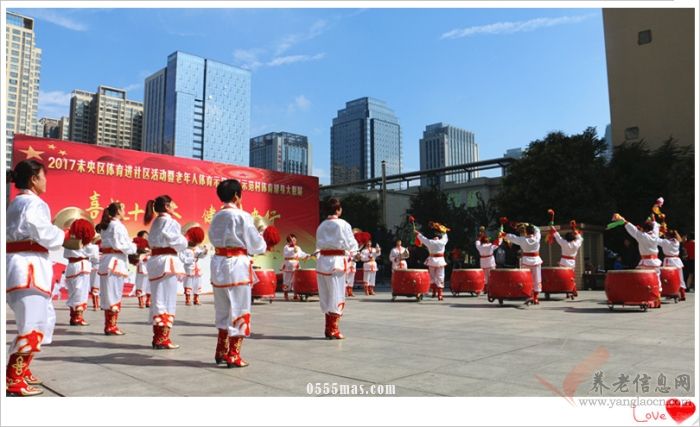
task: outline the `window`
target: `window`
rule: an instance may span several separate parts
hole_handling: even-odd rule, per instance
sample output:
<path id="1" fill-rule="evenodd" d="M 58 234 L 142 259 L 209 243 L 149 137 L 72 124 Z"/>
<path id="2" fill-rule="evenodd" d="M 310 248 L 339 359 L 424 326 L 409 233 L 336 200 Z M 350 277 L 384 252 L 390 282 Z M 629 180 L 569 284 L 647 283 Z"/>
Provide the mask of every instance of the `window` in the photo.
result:
<path id="1" fill-rule="evenodd" d="M 638 34 L 638 45 L 642 45 L 651 43 L 652 39 L 652 37 L 651 30 L 643 30 L 645 31 L 640 31 Z"/>
<path id="2" fill-rule="evenodd" d="M 639 128 L 635 126 L 636 127 L 630 127 L 625 129 L 624 133 L 625 137 L 625 140 L 635 140 L 639 138 Z"/>

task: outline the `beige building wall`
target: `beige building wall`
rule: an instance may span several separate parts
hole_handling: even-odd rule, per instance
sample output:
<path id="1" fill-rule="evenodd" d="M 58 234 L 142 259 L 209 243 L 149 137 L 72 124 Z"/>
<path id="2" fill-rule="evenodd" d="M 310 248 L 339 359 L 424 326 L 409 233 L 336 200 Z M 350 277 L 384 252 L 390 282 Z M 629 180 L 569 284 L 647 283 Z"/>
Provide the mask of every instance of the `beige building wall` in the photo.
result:
<path id="1" fill-rule="evenodd" d="M 696 92 L 694 85 L 694 56 L 695 50 L 694 33 L 694 9 L 630 9 L 603 9 L 612 134 L 613 145 L 619 145 L 627 141 L 645 140 L 648 148 L 658 147 L 671 136 L 682 145 L 694 145 L 694 96 Z"/>

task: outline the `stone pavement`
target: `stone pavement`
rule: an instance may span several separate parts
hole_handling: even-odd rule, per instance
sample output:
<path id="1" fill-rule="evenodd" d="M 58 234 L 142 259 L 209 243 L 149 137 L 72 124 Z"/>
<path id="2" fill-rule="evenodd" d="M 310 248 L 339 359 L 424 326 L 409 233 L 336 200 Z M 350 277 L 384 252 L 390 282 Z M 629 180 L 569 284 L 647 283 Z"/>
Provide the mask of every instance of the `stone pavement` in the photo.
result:
<path id="1" fill-rule="evenodd" d="M 180 295 L 172 338 L 182 348 L 169 351 L 155 351 L 150 346 L 152 330 L 147 322 L 147 310 L 138 309 L 135 298 L 125 298 L 120 323 L 127 336 L 104 336 L 102 312 L 87 311 L 88 327 L 68 327 L 68 311 L 62 302 L 55 301 L 58 320 L 53 343 L 45 347 L 32 364 L 32 371 L 44 381 L 47 396 L 305 396 L 316 387 L 339 385 L 359 387 L 380 384 L 396 396 L 550 396 L 574 390 L 576 396 L 659 396 L 693 396 L 696 385 L 693 359 L 695 294 L 689 294 L 688 302 L 665 302 L 661 308 L 642 312 L 636 306 L 609 311 L 601 291 L 582 291 L 574 302 L 557 295 L 537 306 L 525 307 L 517 300 L 502 307 L 481 297 L 446 295 L 444 302 L 429 298 L 419 303 L 405 297 L 393 302 L 387 288 L 373 296 L 359 295 L 348 300 L 341 328 L 347 339 L 333 342 L 323 338 L 324 318 L 315 297 L 306 302 L 286 302 L 278 298 L 271 304 L 257 301 L 253 306 L 252 337 L 244 341 L 242 353 L 251 365 L 243 369 L 226 369 L 215 365 L 213 358 L 216 336 L 212 295 L 204 296 L 202 306 L 185 306 Z M 12 313 L 8 310 L 7 339 L 10 343 L 16 332 Z M 684 390 L 683 374 L 690 376 L 690 390 Z M 595 373 L 602 373 L 602 384 L 594 382 Z M 658 382 L 666 377 L 667 395 Z"/>

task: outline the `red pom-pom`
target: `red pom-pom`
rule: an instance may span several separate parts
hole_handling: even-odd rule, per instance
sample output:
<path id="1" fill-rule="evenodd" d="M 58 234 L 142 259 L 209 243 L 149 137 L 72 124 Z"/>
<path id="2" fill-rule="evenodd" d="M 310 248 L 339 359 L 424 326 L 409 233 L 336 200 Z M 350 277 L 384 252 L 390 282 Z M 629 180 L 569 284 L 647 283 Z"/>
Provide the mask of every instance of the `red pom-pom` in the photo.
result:
<path id="1" fill-rule="evenodd" d="M 263 237 L 267 245 L 267 251 L 271 251 L 274 246 L 279 243 L 281 239 L 277 228 L 271 225 L 265 229 L 263 233 Z"/>
<path id="2" fill-rule="evenodd" d="M 204 231 L 201 227 L 195 226 L 187 230 L 185 236 L 189 242 L 195 245 L 199 245 L 204 241 L 205 235 Z"/>
<path id="3" fill-rule="evenodd" d="M 415 222 L 415 218 L 411 215 L 409 215 L 408 219 L 409 223 L 414 224 Z"/>
<path id="4" fill-rule="evenodd" d="M 133 243 L 137 246 L 137 251 L 144 252 L 149 248 L 149 244 L 147 239 L 138 236 L 133 239 Z"/>
<path id="5" fill-rule="evenodd" d="M 74 220 L 70 227 L 69 233 L 73 238 L 80 239 L 84 246 L 91 242 L 95 235 L 95 230 L 93 225 L 91 222 L 81 218 Z"/>
<path id="6" fill-rule="evenodd" d="M 416 247 L 420 247 L 422 244 L 418 236 L 416 236 L 414 243 L 414 244 Z"/>
<path id="7" fill-rule="evenodd" d="M 508 223 L 509 221 L 507 217 L 501 217 L 499 220 L 500 224 L 504 225 Z"/>
<path id="8" fill-rule="evenodd" d="M 371 234 L 367 232 L 359 232 L 353 233 L 359 247 L 366 245 L 371 239 Z"/>

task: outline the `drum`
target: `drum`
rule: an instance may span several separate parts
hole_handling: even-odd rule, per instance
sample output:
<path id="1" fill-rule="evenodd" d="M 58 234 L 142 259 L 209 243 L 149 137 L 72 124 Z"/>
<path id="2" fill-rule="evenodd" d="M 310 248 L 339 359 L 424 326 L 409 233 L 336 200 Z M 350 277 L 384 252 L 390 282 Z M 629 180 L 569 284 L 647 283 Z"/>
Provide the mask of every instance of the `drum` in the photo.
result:
<path id="1" fill-rule="evenodd" d="M 480 268 L 476 269 L 454 269 L 451 274 L 450 281 L 450 289 L 453 295 L 458 295 L 462 292 L 467 292 L 477 296 L 484 291 L 485 279 L 485 274 L 483 269 Z"/>
<path id="2" fill-rule="evenodd" d="M 364 285 L 364 273 L 362 268 L 357 268 L 355 273 L 354 280 L 354 285 Z"/>
<path id="3" fill-rule="evenodd" d="M 428 292 L 430 285 L 430 277 L 427 269 L 405 269 L 403 270 L 393 270 L 391 281 L 392 293 L 392 301 L 395 301 L 397 296 L 415 297 L 417 301 L 422 301 L 424 293 Z"/>
<path id="4" fill-rule="evenodd" d="M 252 286 L 252 295 L 253 299 L 268 299 L 271 304 L 275 296 L 277 281 L 276 272 L 271 269 L 255 269 L 254 272 L 259 280 Z"/>
<path id="5" fill-rule="evenodd" d="M 612 311 L 615 305 L 638 305 L 644 312 L 649 307 L 660 308 L 660 296 L 658 284 L 658 277 L 654 269 L 636 269 L 634 270 L 615 270 L 607 272 L 605 280 L 605 289 L 609 309 Z"/>
<path id="6" fill-rule="evenodd" d="M 661 294 L 662 297 L 671 298 L 677 303 L 680 296 L 680 289 L 681 285 L 679 267 L 661 267 L 660 276 L 662 285 Z"/>
<path id="7" fill-rule="evenodd" d="M 503 301 L 512 299 L 517 300 L 524 299 L 528 305 L 531 301 L 533 296 L 533 284 L 531 272 L 527 269 L 492 269 L 489 276 L 488 301 L 491 302 L 498 300 L 500 305 L 503 305 Z"/>
<path id="8" fill-rule="evenodd" d="M 277 282 L 276 291 L 279 292 L 283 292 L 283 273 L 277 273 L 276 276 L 276 284 Z"/>
<path id="9" fill-rule="evenodd" d="M 550 299 L 550 294 L 557 293 L 564 293 L 573 300 L 577 293 L 575 279 L 575 273 L 572 268 L 564 267 L 541 267 L 542 287 L 542 291 L 545 295 L 545 299 Z"/>
<path id="10" fill-rule="evenodd" d="M 302 301 L 306 301 L 309 296 L 314 296 L 318 295 L 318 291 L 317 274 L 316 269 L 299 269 L 295 271 L 293 280 L 294 292 L 299 295 Z"/>

